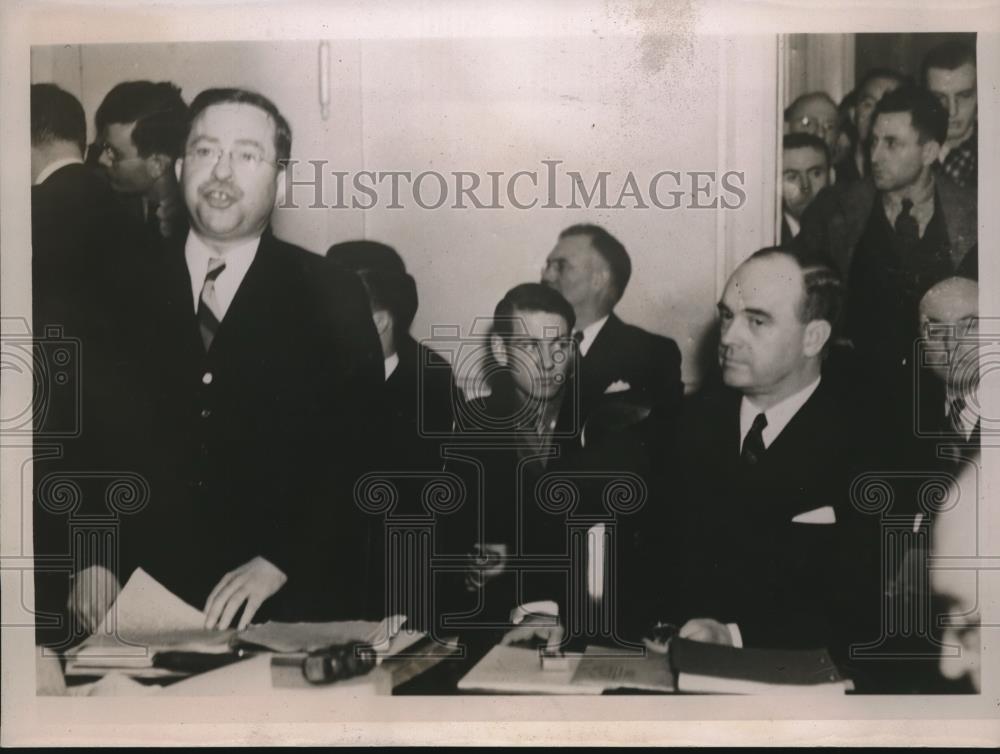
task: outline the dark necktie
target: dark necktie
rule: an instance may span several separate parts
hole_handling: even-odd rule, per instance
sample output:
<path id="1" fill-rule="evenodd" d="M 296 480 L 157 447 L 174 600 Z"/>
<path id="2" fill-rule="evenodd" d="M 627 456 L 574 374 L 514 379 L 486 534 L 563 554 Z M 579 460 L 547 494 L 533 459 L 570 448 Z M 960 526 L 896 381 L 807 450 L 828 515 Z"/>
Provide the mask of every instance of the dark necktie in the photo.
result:
<path id="1" fill-rule="evenodd" d="M 581 345 L 584 339 L 584 334 L 582 330 L 579 330 L 573 333 L 572 337 L 578 349 Z"/>
<path id="2" fill-rule="evenodd" d="M 762 434 L 767 425 L 767 419 L 764 413 L 759 413 L 755 418 L 749 431 L 744 440 L 741 455 L 741 460 L 743 464 L 750 466 L 756 465 L 765 452 L 765 447 Z"/>
<path id="3" fill-rule="evenodd" d="M 909 199 L 903 199 L 900 213 L 896 219 L 894 228 L 897 235 L 900 239 L 906 242 L 913 242 L 919 240 L 919 226 L 917 220 L 911 213 L 913 206 L 913 202 Z"/>
<path id="4" fill-rule="evenodd" d="M 209 350 L 219 326 L 221 319 L 221 313 L 215 291 L 215 281 L 225 268 L 225 261 L 220 257 L 212 256 L 209 260 L 207 271 L 200 296 L 197 314 L 200 332 L 205 350 Z"/>

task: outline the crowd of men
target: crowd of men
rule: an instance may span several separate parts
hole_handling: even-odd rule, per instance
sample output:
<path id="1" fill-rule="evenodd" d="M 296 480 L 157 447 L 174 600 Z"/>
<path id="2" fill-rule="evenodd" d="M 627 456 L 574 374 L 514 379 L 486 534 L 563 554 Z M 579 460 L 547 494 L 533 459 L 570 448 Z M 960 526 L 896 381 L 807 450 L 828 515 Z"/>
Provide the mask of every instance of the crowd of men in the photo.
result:
<path id="1" fill-rule="evenodd" d="M 850 110 L 856 140 L 839 150 L 838 107 L 820 92 L 797 99 L 787 110 L 781 244 L 755 252 L 731 274 L 718 305 L 718 371 L 685 398 L 677 343 L 622 321 L 615 312 L 633 272 L 627 249 L 605 227 L 579 223 L 559 232 L 539 281 L 524 282 L 499 297 L 485 349 L 489 393 L 464 396 L 445 359 L 409 334 L 418 306 L 417 286 L 396 249 L 369 240 L 335 244 L 324 257 L 281 241 L 269 229 L 293 143 L 288 121 L 266 96 L 240 89 L 206 89 L 187 105 L 173 84 L 138 81 L 116 85 L 96 112 L 97 142 L 87 148 L 84 110 L 72 95 L 48 83 L 31 87 L 34 323 L 38 334 L 53 325 L 82 344 L 78 398 L 69 400 L 39 388 L 35 440 L 39 451 L 53 443 L 51 428 L 76 421 L 81 430 L 51 453 L 37 452 L 35 475 L 36 602 L 39 619 L 38 642 L 64 648 L 95 630 L 133 569 L 142 568 L 205 614 L 206 627 L 246 626 L 252 621 L 354 619 L 402 611 L 424 631 L 505 640 L 657 642 L 670 634 L 739 647 L 828 647 L 864 690 L 941 690 L 942 678 L 925 671 L 902 673 L 851 649 L 917 643 L 933 666 L 938 637 L 886 635 L 885 606 L 914 598 L 908 574 L 934 517 L 904 483 L 896 484 L 892 514 L 910 516 L 914 543 L 887 563 L 882 521 L 857 486 L 867 473 L 951 473 L 976 452 L 979 427 L 974 337 L 977 312 L 975 58 L 968 49 L 949 44 L 928 56 L 918 88 L 897 71 L 875 70 L 860 80 Z M 391 516 L 431 528 L 433 547 L 406 561 L 387 533 Z M 73 546 L 75 521 L 113 521 L 113 535 L 98 546 Z M 92 479 L 133 479 L 134 506 L 113 506 Z M 88 478 L 72 512 L 52 499 L 52 478 Z M 940 357 L 929 379 L 915 380 L 917 344 Z M 388 482 L 393 506 L 373 505 L 366 482 Z"/>

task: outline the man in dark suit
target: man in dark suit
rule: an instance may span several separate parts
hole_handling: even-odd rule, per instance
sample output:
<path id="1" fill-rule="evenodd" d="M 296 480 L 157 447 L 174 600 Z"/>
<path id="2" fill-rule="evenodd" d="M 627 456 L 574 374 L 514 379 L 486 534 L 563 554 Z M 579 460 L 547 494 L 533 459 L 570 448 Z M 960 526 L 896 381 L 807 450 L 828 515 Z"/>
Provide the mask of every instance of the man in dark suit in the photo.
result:
<path id="1" fill-rule="evenodd" d="M 828 185 L 830 178 L 830 167 L 828 151 L 825 142 L 817 136 L 807 133 L 796 133 L 783 136 L 782 167 L 782 218 L 781 241 L 784 246 L 790 244 L 799 231 L 802 215 L 820 191 Z"/>
<path id="2" fill-rule="evenodd" d="M 114 597 L 114 579 L 106 567 L 109 552 L 71 551 L 70 519 L 112 514 L 101 502 L 102 494 L 86 481 L 86 472 L 123 472 L 132 468 L 118 439 L 127 432 L 136 391 L 126 352 L 135 334 L 129 329 L 133 319 L 135 266 L 145 255 L 138 225 L 131 222 L 105 183 L 82 163 L 87 128 L 83 108 L 74 96 L 50 83 L 31 86 L 31 174 L 33 326 L 37 350 L 36 377 L 48 376 L 49 382 L 40 381 L 35 398 L 34 531 L 35 553 L 40 558 L 72 558 L 76 577 L 68 583 L 68 569 L 36 568 L 36 610 L 60 616 L 61 623 L 38 633 L 43 643 L 65 645 L 94 629 Z M 69 512 L 51 497 L 49 482 L 66 478 L 80 489 L 82 507 Z M 76 356 L 63 365 L 51 360 L 66 344 L 76 349 Z M 71 375 L 66 383 L 57 382 L 57 375 Z M 73 626 L 61 619 L 75 617 Z"/>
<path id="3" fill-rule="evenodd" d="M 141 199 L 141 216 L 152 239 L 183 238 L 187 229 L 187 216 L 174 171 L 174 163 L 181 155 L 187 130 L 187 107 L 181 96 L 180 88 L 169 82 L 129 81 L 116 85 L 105 97 L 98 108 L 95 117 L 99 148 L 98 164 L 106 171 L 115 192 Z"/>
<path id="4" fill-rule="evenodd" d="M 259 614 L 291 619 L 359 617 L 364 611 L 368 586 L 356 565 L 365 562 L 363 522 L 353 503 L 352 486 L 369 461 L 369 424 L 382 383 L 382 362 L 364 291 L 356 276 L 272 235 L 268 220 L 285 187 L 283 165 L 290 155 L 291 133 L 287 121 L 269 99 L 244 89 L 209 89 L 193 100 L 185 151 L 176 168 L 192 225 L 187 237 L 168 249 L 144 289 L 149 304 L 146 367 L 151 382 L 153 415 L 148 458 L 153 497 L 150 506 L 123 535 L 123 561 L 144 568 L 187 601 L 204 609 L 208 627 L 244 626 Z"/>
<path id="5" fill-rule="evenodd" d="M 579 345 L 581 409 L 583 421 L 602 403 L 623 400 L 649 406 L 675 407 L 684 393 L 680 373 L 681 354 L 674 341 L 625 323 L 615 315 L 613 309 L 624 293 L 631 274 L 631 261 L 623 245 L 601 226 L 583 224 L 571 226 L 560 233 L 558 242 L 546 261 L 542 282 L 556 289 L 573 306 L 576 316 L 574 336 Z"/>
<path id="6" fill-rule="evenodd" d="M 724 386 L 708 388 L 685 404 L 668 470 L 676 517 L 668 528 L 665 616 L 679 624 L 681 637 L 722 644 L 755 647 L 828 647 L 843 650 L 849 640 L 871 638 L 858 632 L 878 610 L 878 539 L 851 505 L 850 485 L 863 439 L 847 408 L 821 379 L 820 364 L 840 308 L 841 286 L 836 272 L 824 264 L 803 264 L 790 251 L 774 248 L 756 252 L 731 275 L 719 304 L 721 335 L 719 354 Z"/>

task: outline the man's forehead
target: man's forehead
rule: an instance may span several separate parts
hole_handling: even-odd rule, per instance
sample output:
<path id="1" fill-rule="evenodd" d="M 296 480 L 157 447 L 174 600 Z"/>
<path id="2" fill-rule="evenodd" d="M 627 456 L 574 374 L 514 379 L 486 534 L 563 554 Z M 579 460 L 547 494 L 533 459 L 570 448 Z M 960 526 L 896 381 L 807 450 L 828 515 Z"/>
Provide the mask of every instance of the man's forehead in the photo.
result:
<path id="1" fill-rule="evenodd" d="M 976 67 L 970 63 L 966 63 L 953 70 L 938 68 L 929 68 L 927 72 L 928 89 L 935 91 L 943 91 L 948 92 L 959 91 L 974 86 L 976 81 Z"/>
<path id="2" fill-rule="evenodd" d="M 749 260 L 740 266 L 733 275 L 725 290 L 723 300 L 730 308 L 737 309 L 747 308 L 774 311 L 794 305 L 802 295 L 802 274 L 797 264 L 781 253 L 757 259 Z"/>
<path id="3" fill-rule="evenodd" d="M 816 165 L 823 166 L 827 162 L 824 153 L 814 147 L 808 146 L 806 147 L 800 147 L 784 150 L 783 159 L 786 167 L 790 166 L 797 167 L 812 166 Z"/>
<path id="4" fill-rule="evenodd" d="M 587 258 L 599 257 L 588 236 L 580 234 L 568 236 L 559 240 L 549 256 L 554 259 L 579 260 Z"/>
<path id="5" fill-rule="evenodd" d="M 566 334 L 568 330 L 568 324 L 564 317 L 557 313 L 537 310 L 526 310 L 514 309 L 514 316 L 523 323 L 524 330 L 515 325 L 514 336 L 521 335 L 538 338 L 555 338 Z"/>
<path id="6" fill-rule="evenodd" d="M 896 88 L 898 83 L 895 79 L 887 77 L 876 77 L 867 82 L 864 86 L 861 95 L 874 97 L 883 95 L 887 90 Z"/>
<path id="7" fill-rule="evenodd" d="M 104 141 L 111 142 L 114 146 L 119 147 L 132 144 L 132 133 L 136 123 L 124 123 L 116 122 L 107 124 L 103 130 L 101 135 Z"/>
<path id="8" fill-rule="evenodd" d="M 891 132 L 895 134 L 910 132 L 916 133 L 916 129 L 913 127 L 912 116 L 910 112 L 890 112 L 888 113 L 880 113 L 875 121 L 874 130 L 881 133 Z"/>
<path id="9" fill-rule="evenodd" d="M 925 295 L 920 305 L 921 314 L 927 318 L 942 322 L 955 322 L 978 313 L 978 288 L 973 281 L 955 280 L 957 281 L 946 281 L 932 289 Z"/>
<path id="10" fill-rule="evenodd" d="M 192 124 L 191 138 L 201 136 L 224 140 L 248 139 L 264 142 L 272 141 L 276 130 L 276 125 L 270 114 L 254 105 L 242 103 L 221 103 L 207 106 L 196 118 Z"/>
<path id="11" fill-rule="evenodd" d="M 827 115 L 836 115 L 836 108 L 833 104 L 822 98 L 816 97 L 812 97 L 801 102 L 795 107 L 794 111 L 795 117 Z"/>

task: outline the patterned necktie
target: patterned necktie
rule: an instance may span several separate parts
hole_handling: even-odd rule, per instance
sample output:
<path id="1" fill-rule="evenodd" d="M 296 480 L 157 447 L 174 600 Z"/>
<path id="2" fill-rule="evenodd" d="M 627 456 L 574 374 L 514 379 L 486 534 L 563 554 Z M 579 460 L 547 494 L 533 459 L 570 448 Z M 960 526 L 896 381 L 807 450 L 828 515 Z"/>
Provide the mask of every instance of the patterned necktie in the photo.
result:
<path id="1" fill-rule="evenodd" d="M 206 275 L 201 292 L 197 313 L 197 317 L 202 340 L 206 353 L 210 348 L 221 321 L 221 314 L 215 291 L 215 281 L 225 268 L 225 262 L 221 257 L 211 256 L 209 261 Z"/>
<path id="2" fill-rule="evenodd" d="M 903 199 L 900 213 L 897 217 L 894 226 L 897 236 L 902 240 L 906 242 L 913 242 L 919 240 L 919 226 L 917 220 L 911 213 L 913 206 L 913 202 L 909 199 Z"/>
<path id="3" fill-rule="evenodd" d="M 958 397 L 953 400 L 950 404 L 949 411 L 949 419 L 952 430 L 955 434 L 965 436 L 966 430 L 962 418 L 962 413 L 966 407 L 966 402 L 964 398 Z"/>
<path id="4" fill-rule="evenodd" d="M 759 413 L 755 418 L 749 431 L 744 440 L 741 455 L 741 461 L 744 465 L 753 466 L 757 464 L 765 452 L 765 448 L 762 433 L 768 422 L 764 413 Z"/>

